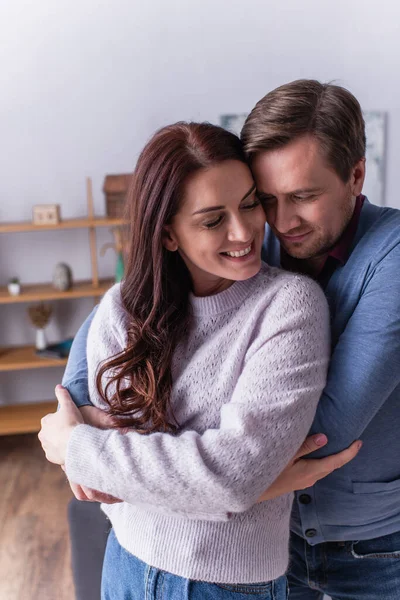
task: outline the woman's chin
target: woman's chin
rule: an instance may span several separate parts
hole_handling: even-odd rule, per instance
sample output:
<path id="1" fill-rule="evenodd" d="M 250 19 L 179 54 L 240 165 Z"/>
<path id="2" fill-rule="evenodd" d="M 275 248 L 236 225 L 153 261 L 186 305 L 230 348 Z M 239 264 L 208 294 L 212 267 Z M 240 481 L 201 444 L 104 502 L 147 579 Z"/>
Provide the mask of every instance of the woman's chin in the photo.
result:
<path id="1" fill-rule="evenodd" d="M 231 269 L 229 276 L 227 273 L 227 277 L 234 281 L 244 281 L 253 277 L 260 271 L 261 267 L 261 260 L 259 260 L 254 263 L 243 266 L 239 269 Z"/>

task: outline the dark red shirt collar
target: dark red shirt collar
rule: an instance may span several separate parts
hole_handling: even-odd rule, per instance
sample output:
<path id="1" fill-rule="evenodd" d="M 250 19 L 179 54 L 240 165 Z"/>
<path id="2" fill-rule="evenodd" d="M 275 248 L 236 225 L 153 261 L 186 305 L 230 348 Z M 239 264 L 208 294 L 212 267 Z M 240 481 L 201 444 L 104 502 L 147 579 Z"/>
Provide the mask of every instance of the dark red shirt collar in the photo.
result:
<path id="1" fill-rule="evenodd" d="M 331 257 L 339 261 L 343 265 L 345 264 L 349 256 L 351 247 L 356 233 L 361 211 L 365 198 L 365 196 L 361 194 L 356 198 L 356 202 L 353 214 L 349 223 L 339 240 L 329 253 L 327 258 Z"/>

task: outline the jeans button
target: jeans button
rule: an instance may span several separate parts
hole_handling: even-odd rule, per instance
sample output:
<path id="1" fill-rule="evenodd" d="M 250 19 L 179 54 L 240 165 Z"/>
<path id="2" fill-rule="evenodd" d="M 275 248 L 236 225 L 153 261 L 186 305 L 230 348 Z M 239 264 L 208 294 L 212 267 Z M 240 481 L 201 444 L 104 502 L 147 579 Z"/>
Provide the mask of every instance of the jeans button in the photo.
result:
<path id="1" fill-rule="evenodd" d="M 299 497 L 299 502 L 302 504 L 306 505 L 310 504 L 312 500 L 310 495 L 306 494 L 301 494 Z"/>
<path id="2" fill-rule="evenodd" d="M 315 537 L 317 534 L 317 530 L 312 528 L 311 529 L 307 529 L 305 532 L 306 537 L 311 538 Z"/>

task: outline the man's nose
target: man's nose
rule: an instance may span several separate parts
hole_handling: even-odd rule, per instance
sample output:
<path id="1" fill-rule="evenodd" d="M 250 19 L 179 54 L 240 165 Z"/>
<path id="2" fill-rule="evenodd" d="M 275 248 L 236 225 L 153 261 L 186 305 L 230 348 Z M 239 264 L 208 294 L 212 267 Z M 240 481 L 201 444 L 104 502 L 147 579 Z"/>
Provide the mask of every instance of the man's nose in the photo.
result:
<path id="1" fill-rule="evenodd" d="M 275 203 L 274 209 L 271 211 L 271 215 L 267 215 L 267 219 L 272 226 L 280 233 L 285 234 L 299 226 L 300 222 L 300 218 L 296 213 L 295 208 L 292 203 L 283 201 L 279 203 L 279 201 Z"/>

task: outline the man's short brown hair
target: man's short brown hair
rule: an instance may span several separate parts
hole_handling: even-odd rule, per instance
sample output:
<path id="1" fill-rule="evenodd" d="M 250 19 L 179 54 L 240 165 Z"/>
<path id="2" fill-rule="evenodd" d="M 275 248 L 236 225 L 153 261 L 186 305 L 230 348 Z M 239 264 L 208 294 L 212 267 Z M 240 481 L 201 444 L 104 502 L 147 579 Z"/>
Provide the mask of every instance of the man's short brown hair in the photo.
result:
<path id="1" fill-rule="evenodd" d="M 247 118 L 241 133 L 241 137 L 247 157 L 251 160 L 257 153 L 280 148 L 303 135 L 311 135 L 317 138 L 329 164 L 344 182 L 348 181 L 353 167 L 361 159 L 365 157 L 365 125 L 360 105 L 356 98 L 345 88 L 329 83 L 323 84 L 315 80 L 302 79 L 281 86 L 270 92 L 258 102 Z"/>

